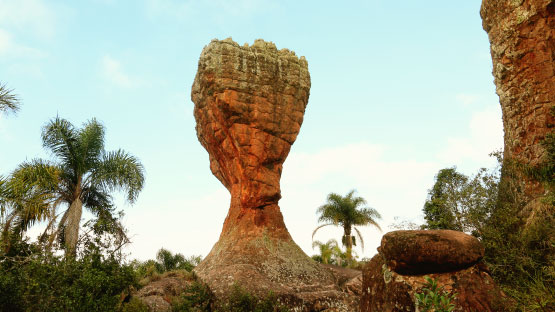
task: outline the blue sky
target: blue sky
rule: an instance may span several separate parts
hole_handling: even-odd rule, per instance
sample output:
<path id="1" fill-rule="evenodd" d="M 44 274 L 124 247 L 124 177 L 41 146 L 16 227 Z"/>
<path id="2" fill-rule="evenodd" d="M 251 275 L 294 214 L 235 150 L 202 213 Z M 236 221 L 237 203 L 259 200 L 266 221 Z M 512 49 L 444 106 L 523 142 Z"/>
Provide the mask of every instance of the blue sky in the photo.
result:
<path id="1" fill-rule="evenodd" d="M 131 207 L 119 200 L 133 243 L 128 249 L 131 258 L 148 259 L 162 246 L 176 252 L 206 255 L 218 238 L 229 204 L 228 192 L 210 172 L 207 154 L 196 138 L 190 90 L 201 50 L 211 39 L 231 37 L 240 44 L 262 38 L 307 57 L 312 81 L 311 93 L 301 132 L 284 165 L 281 206 L 286 224 L 294 239 L 307 253 L 311 255 L 311 232 L 317 225 L 316 207 L 324 203 L 328 192 L 346 193 L 353 188 L 385 217 L 380 223 L 385 232 L 395 217 L 417 221 L 421 216 L 421 209 L 438 169 L 455 165 L 467 175 L 494 164 L 488 153 L 503 146 L 501 114 L 493 82 L 487 35 L 482 29 L 479 14 L 480 1 L 349 1 L 193 0 L 187 1 L 167 0 L 122 1 L 110 0 L 59 1 L 33 0 L 0 0 L 0 81 L 13 88 L 24 104 L 17 115 L 0 116 L 0 146 L 8 147 L 0 151 L 0 174 L 7 174 L 23 161 L 38 157 L 49 158 L 40 143 L 41 126 L 57 115 L 79 125 L 94 116 L 106 125 L 106 150 L 121 148 L 137 156 L 146 168 L 146 185 L 136 204 Z M 368 227 L 362 231 L 367 245 L 361 256 L 373 256 L 382 234 Z M 341 230 L 321 230 L 316 239 L 340 238 Z"/>

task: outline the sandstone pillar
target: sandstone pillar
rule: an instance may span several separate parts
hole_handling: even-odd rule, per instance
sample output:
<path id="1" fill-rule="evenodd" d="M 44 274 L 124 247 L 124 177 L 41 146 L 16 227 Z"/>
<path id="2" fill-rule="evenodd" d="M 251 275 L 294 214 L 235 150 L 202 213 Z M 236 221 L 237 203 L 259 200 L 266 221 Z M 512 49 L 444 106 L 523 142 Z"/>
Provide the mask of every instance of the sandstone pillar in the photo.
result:
<path id="1" fill-rule="evenodd" d="M 331 273 L 309 258 L 293 241 L 285 225 L 278 204 L 280 197 L 280 180 L 283 164 L 299 132 L 308 100 L 310 87 L 310 79 L 307 62 L 304 57 L 298 58 L 295 53 L 286 49 L 278 50 L 273 43 L 258 40 L 252 45 L 241 46 L 229 39 L 222 41 L 214 40 L 204 48 L 200 57 L 191 96 L 195 104 L 194 111 L 198 139 L 209 154 L 211 171 L 231 193 L 231 203 L 219 240 L 209 254 L 194 271 L 219 296 L 223 296 L 232 284 L 236 283 L 259 295 L 266 295 L 270 290 L 288 301 L 290 306 L 301 306 L 305 309 L 316 301 L 325 299 L 336 304 L 341 294 Z"/>
<path id="2" fill-rule="evenodd" d="M 553 115 L 555 100 L 555 0 L 483 0 L 480 13 L 483 20 L 483 27 L 488 34 L 491 45 L 491 54 L 493 62 L 493 75 L 502 110 L 504 129 L 504 164 L 518 163 L 521 168 L 516 170 L 516 178 L 512 181 L 526 206 L 523 210 L 523 217 L 529 217 L 543 208 L 540 199 L 546 191 L 541 183 L 523 173 L 522 168 L 535 166 L 541 162 L 546 152 L 541 142 L 555 127 L 555 119 Z M 504 173 L 502 180 L 506 181 L 512 178 Z"/>

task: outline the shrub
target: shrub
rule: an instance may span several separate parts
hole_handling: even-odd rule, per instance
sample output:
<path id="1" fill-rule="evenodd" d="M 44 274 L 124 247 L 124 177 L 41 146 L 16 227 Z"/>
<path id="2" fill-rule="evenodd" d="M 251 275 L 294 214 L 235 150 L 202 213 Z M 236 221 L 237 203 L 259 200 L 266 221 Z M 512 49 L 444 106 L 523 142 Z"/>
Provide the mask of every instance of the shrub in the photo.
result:
<path id="1" fill-rule="evenodd" d="M 436 280 L 433 279 L 427 276 L 425 278 L 427 282 L 420 292 L 415 295 L 415 299 L 417 307 L 423 312 L 450 312 L 454 310 L 455 304 L 451 301 L 454 301 L 456 295 L 448 292 L 443 289 L 443 287 L 439 287 Z"/>
<path id="2" fill-rule="evenodd" d="M 265 297 L 259 298 L 249 293 L 240 286 L 235 284 L 232 288 L 231 294 L 227 302 L 226 302 L 216 311 L 243 312 L 272 312 L 270 311 L 279 312 L 284 312 L 289 311 L 287 308 L 280 304 L 276 296 L 271 292 Z"/>

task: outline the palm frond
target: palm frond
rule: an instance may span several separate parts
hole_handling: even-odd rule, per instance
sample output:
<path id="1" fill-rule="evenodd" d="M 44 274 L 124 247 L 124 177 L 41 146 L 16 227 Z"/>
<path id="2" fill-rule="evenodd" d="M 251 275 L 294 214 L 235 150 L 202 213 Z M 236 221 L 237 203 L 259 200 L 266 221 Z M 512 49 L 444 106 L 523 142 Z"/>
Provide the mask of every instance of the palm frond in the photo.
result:
<path id="1" fill-rule="evenodd" d="M 106 189 L 111 191 L 120 190 L 127 192 L 127 199 L 131 204 L 135 201 L 144 184 L 144 170 L 142 165 L 137 158 L 128 154 L 121 150 L 108 153 L 104 155 L 103 160 L 99 163 L 97 168 L 91 173 L 90 180 L 85 186 L 92 185 L 101 185 Z"/>
<path id="2" fill-rule="evenodd" d="M 52 214 L 52 210 L 56 207 L 55 203 L 59 197 L 56 188 L 60 173 L 59 168 L 51 163 L 35 159 L 30 162 L 26 162 L 22 164 L 13 172 L 8 180 L 3 180 L 2 187 L 3 198 L 0 204 L 3 212 L 9 209 L 10 231 L 20 233 L 25 231 L 36 222 L 45 220 Z"/>
<path id="3" fill-rule="evenodd" d="M 4 84 L 0 83 L 0 112 L 14 112 L 14 113 L 18 111 L 20 107 L 20 99 L 14 94 L 12 89 L 10 89 Z"/>
<path id="4" fill-rule="evenodd" d="M 362 236 L 359 230 L 355 227 L 353 227 L 355 231 L 356 232 L 360 242 L 361 248 L 361 249 L 364 253 L 364 241 Z"/>
<path id="5" fill-rule="evenodd" d="M 94 214 L 98 216 L 99 211 L 106 208 L 112 206 L 112 197 L 106 191 L 101 188 L 101 185 L 92 185 L 87 187 L 83 190 L 82 201 L 84 206 L 91 210 Z"/>
<path id="6" fill-rule="evenodd" d="M 366 207 L 359 210 L 357 210 L 356 214 L 353 219 L 353 225 L 357 225 L 361 226 L 368 225 L 372 225 L 376 227 L 381 231 L 381 228 L 376 221 L 377 219 L 381 219 L 381 215 L 376 209 L 368 207 Z"/>
<path id="7" fill-rule="evenodd" d="M 105 128 L 94 118 L 84 124 L 83 128 L 80 129 L 77 134 L 78 139 L 77 142 L 77 147 L 80 158 L 83 162 L 82 166 L 85 172 L 86 171 L 94 166 L 101 158 L 104 151 L 104 140 Z"/>
<path id="8" fill-rule="evenodd" d="M 55 155 L 61 159 L 63 163 L 69 166 L 71 170 L 75 171 L 75 175 L 80 171 L 79 165 L 80 161 L 78 153 L 76 150 L 78 142 L 78 135 L 72 124 L 68 120 L 57 117 L 44 126 L 42 130 L 42 136 L 43 146 L 51 151 Z"/>
<path id="9" fill-rule="evenodd" d="M 312 240 L 314 240 L 314 236 L 318 230 L 322 228 L 323 227 L 331 225 L 335 225 L 333 223 L 329 223 L 327 224 L 320 225 L 313 231 L 312 236 Z"/>

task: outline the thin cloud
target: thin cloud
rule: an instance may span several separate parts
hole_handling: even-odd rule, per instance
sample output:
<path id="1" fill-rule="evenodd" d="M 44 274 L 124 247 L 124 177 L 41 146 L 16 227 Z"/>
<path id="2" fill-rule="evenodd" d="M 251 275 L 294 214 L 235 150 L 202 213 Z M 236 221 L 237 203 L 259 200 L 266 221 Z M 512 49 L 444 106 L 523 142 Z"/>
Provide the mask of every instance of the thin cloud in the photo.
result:
<path id="1" fill-rule="evenodd" d="M 483 164 L 488 164 L 493 160 L 488 156 L 491 152 L 503 148 L 503 128 L 500 108 L 498 104 L 489 106 L 485 109 L 477 112 L 473 114 L 469 122 L 466 136 L 448 138 L 446 148 L 439 153 L 439 157 L 442 161 L 457 164 L 467 161 L 472 161 Z"/>
<path id="2" fill-rule="evenodd" d="M 207 13 L 220 18 L 223 16 L 242 17 L 246 17 L 264 11 L 272 10 L 279 6 L 277 2 L 269 0 L 206 0 L 196 1 L 158 0 L 146 0 L 146 13 L 151 18 L 167 16 L 178 18 L 190 17 L 200 12 Z"/>
<path id="3" fill-rule="evenodd" d="M 0 28 L 0 56 L 4 57 L 23 58 L 39 58 L 44 57 L 45 54 L 39 50 L 22 45 L 15 42 L 12 35 L 7 31 Z"/>
<path id="4" fill-rule="evenodd" d="M 22 31 L 31 32 L 39 37 L 48 38 L 53 36 L 55 32 L 57 17 L 54 10 L 41 0 L 0 0 L 0 25 L 6 27 L 15 28 Z"/>
<path id="5" fill-rule="evenodd" d="M 123 69 L 123 67 L 119 61 L 115 59 L 108 55 L 105 55 L 101 61 L 102 73 L 107 80 L 111 83 L 117 86 L 127 88 L 134 87 L 138 85 L 138 81 L 127 74 Z"/>
<path id="6" fill-rule="evenodd" d="M 470 106 L 476 103 L 481 99 L 479 95 L 473 94 L 464 93 L 460 93 L 455 96 L 456 101 L 464 106 Z"/>

